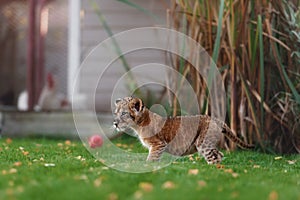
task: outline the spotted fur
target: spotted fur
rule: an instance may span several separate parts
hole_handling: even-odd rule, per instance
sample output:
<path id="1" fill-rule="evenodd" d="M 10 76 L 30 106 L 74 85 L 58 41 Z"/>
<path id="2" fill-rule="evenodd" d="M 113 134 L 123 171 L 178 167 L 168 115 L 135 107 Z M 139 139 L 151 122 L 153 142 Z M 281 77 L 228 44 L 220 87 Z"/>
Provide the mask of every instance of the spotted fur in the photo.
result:
<path id="1" fill-rule="evenodd" d="M 129 128 L 134 130 L 138 136 L 142 144 L 150 150 L 147 159 L 149 161 L 159 161 L 163 152 L 167 152 L 173 155 L 182 156 L 197 152 L 204 157 L 208 164 L 212 164 L 221 163 L 224 154 L 218 150 L 217 147 L 222 137 L 222 133 L 228 138 L 242 148 L 250 149 L 254 146 L 245 143 L 235 135 L 229 127 L 223 122 L 205 115 L 189 116 L 182 116 L 171 118 L 164 118 L 157 114 L 152 112 L 145 107 L 143 102 L 140 98 L 126 97 L 125 98 L 116 100 L 115 105 L 116 106 L 114 124 L 115 128 L 119 131 L 124 131 Z"/>

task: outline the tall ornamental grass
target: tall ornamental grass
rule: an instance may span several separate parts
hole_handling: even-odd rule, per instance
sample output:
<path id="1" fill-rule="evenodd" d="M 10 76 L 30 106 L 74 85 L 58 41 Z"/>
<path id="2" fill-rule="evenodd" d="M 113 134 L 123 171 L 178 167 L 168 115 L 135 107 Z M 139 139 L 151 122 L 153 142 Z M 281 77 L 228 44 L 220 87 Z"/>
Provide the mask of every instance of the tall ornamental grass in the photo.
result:
<path id="1" fill-rule="evenodd" d="M 228 120 L 232 129 L 241 134 L 246 142 L 257 143 L 262 149 L 271 151 L 275 150 L 282 153 L 300 153 L 300 43 L 299 1 L 283 1 L 275 0 L 271 1 L 227 0 L 172 0 L 168 15 L 169 27 L 184 32 L 197 41 L 209 52 L 222 74 L 228 95 Z M 207 99 L 202 97 L 206 92 L 205 83 L 198 77 L 191 74 L 185 74 L 192 82 L 195 90 L 199 96 L 199 103 L 204 106 Z M 180 61 L 174 67 L 180 71 Z M 229 148 L 234 148 L 234 144 L 229 144 Z M 189 67 L 187 63 L 184 67 Z"/>

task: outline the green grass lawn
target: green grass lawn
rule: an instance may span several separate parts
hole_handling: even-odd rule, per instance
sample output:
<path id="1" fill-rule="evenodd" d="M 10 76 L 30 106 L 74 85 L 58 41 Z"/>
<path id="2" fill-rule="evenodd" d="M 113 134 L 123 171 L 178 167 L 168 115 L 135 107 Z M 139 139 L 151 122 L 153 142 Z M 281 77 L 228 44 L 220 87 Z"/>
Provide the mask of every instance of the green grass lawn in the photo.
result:
<path id="1" fill-rule="evenodd" d="M 85 148 L 80 141 L 72 141 L 44 139 L 13 139 L 1 138 L 0 143 L 0 199 L 6 200 L 23 199 L 31 200 L 36 199 L 70 199 L 74 200 L 79 199 L 108 199 L 112 200 L 117 199 L 249 199 L 253 200 L 266 199 L 300 199 L 300 155 L 284 156 L 270 155 L 247 151 L 239 151 L 231 153 L 225 153 L 226 158 L 220 166 L 208 165 L 196 155 L 179 159 L 167 167 L 158 171 L 139 174 L 126 173 L 110 169 L 94 158 Z M 118 139 L 117 143 L 124 143 L 135 146 L 141 146 L 134 140 Z"/>

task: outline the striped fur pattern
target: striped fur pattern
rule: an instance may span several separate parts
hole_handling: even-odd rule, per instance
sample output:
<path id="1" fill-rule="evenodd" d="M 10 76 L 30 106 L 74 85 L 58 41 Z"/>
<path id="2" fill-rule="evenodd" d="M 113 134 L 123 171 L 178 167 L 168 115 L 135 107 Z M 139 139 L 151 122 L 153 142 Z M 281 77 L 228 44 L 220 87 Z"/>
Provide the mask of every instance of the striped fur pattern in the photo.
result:
<path id="1" fill-rule="evenodd" d="M 218 150 L 217 147 L 221 139 L 223 134 L 242 148 L 250 149 L 254 146 L 247 144 L 237 137 L 227 125 L 223 122 L 205 115 L 189 116 L 182 116 L 170 118 L 164 118 L 157 114 L 152 112 L 145 107 L 143 102 L 140 98 L 126 97 L 125 98 L 116 100 L 115 105 L 116 106 L 114 124 L 115 128 L 119 131 L 125 131 L 129 128 L 134 130 L 142 144 L 150 150 L 147 159 L 149 161 L 159 161 L 163 152 L 167 152 L 173 155 L 180 156 L 188 155 L 197 152 L 204 157 L 208 164 L 216 164 L 221 162 L 224 154 Z"/>

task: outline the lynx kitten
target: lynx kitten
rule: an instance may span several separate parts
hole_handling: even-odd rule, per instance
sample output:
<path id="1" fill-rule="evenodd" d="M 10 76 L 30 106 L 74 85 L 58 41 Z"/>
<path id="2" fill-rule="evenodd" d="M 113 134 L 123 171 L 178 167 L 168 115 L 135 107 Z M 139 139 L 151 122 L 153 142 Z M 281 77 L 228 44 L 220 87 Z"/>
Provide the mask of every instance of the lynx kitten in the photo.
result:
<path id="1" fill-rule="evenodd" d="M 144 106 L 143 102 L 140 98 L 126 97 L 125 98 L 116 100 L 115 105 L 116 106 L 114 124 L 115 128 L 119 131 L 124 131 L 129 128 L 134 130 L 143 145 L 150 150 L 146 161 L 159 161 L 163 152 L 167 152 L 173 155 L 182 156 L 197 152 L 203 156 L 208 164 L 213 164 L 220 163 L 224 154 L 218 150 L 217 146 L 221 138 L 221 132 L 240 147 L 248 149 L 253 148 L 253 146 L 245 143 L 240 139 L 234 135 L 230 128 L 223 122 L 205 115 L 189 116 L 181 116 L 170 118 L 166 118 L 152 112 Z"/>

